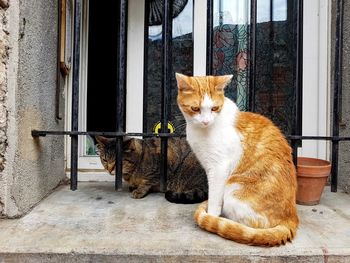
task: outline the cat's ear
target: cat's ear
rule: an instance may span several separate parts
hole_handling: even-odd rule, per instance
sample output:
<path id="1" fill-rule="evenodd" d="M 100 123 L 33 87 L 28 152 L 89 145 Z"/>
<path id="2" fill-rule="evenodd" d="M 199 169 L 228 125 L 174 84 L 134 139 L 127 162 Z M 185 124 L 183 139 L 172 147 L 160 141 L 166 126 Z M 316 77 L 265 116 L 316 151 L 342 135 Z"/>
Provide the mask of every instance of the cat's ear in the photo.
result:
<path id="1" fill-rule="evenodd" d="M 123 140 L 124 143 L 129 141 L 133 138 L 129 136 L 125 136 L 124 135 Z"/>
<path id="2" fill-rule="evenodd" d="M 100 155 L 102 151 L 101 152 L 101 147 L 98 143 L 97 146 L 95 149 L 96 154 L 99 155 Z"/>
<path id="3" fill-rule="evenodd" d="M 225 91 L 224 90 L 231 81 L 233 76 L 234 75 L 225 75 L 221 76 L 217 76 L 213 78 L 215 78 L 215 87 L 216 91 L 221 92 Z"/>
<path id="4" fill-rule="evenodd" d="M 101 136 L 95 136 L 95 138 L 98 144 L 105 145 L 111 140 L 111 139 Z"/>
<path id="5" fill-rule="evenodd" d="M 97 142 L 95 150 L 96 150 L 96 154 L 100 155 L 100 157 L 102 152 L 103 154 L 106 145 L 108 144 L 109 140 L 111 140 L 111 139 L 101 136 L 95 136 L 96 142 Z"/>
<path id="6" fill-rule="evenodd" d="M 131 138 L 131 139 L 125 142 L 124 145 L 124 152 L 127 153 L 133 152 L 136 153 L 141 153 L 142 149 L 142 147 L 141 140 L 133 138 Z"/>
<path id="7" fill-rule="evenodd" d="M 134 139 L 133 137 L 128 136 L 124 136 L 123 139 L 123 150 L 126 151 L 130 148 L 130 145 Z"/>
<path id="8" fill-rule="evenodd" d="M 177 84 L 179 92 L 186 93 L 193 93 L 194 90 L 190 83 L 189 77 L 185 75 L 178 73 L 176 73 L 175 76 L 176 76 Z"/>

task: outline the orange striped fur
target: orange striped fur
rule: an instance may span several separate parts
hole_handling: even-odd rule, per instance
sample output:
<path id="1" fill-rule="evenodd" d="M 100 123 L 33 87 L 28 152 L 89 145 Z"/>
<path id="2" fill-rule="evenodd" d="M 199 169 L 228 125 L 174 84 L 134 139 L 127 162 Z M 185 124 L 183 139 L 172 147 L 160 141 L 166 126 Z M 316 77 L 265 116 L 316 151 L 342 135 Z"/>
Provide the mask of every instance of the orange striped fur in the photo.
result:
<path id="1" fill-rule="evenodd" d="M 239 186 L 228 196 L 237 202 L 246 205 L 255 212 L 258 217 L 246 217 L 237 221 L 226 218 L 222 215 L 208 214 L 208 202 L 202 203 L 197 209 L 194 216 L 195 220 L 200 227 L 208 231 L 238 242 L 252 245 L 269 246 L 277 246 L 292 240 L 295 236 L 299 221 L 296 209 L 296 172 L 292 160 L 291 148 L 280 130 L 267 118 L 258 114 L 246 112 L 241 112 L 237 109 L 235 118 L 232 126 L 239 136 L 242 149 L 242 153 L 238 162 L 231 173 L 225 179 L 225 190 L 235 185 Z M 177 74 L 179 90 L 178 101 L 179 106 L 187 120 L 200 113 L 191 111 L 195 106 L 200 108 L 203 100 L 203 94 L 207 94 L 219 108 L 217 112 L 219 117 L 221 109 L 227 102 L 224 98 L 223 89 L 215 88 L 218 82 L 227 83 L 227 78 L 219 77 L 189 77 Z M 205 160 L 201 154 L 198 158 L 202 165 Z M 209 183 L 209 202 L 211 194 L 210 185 L 213 180 L 208 179 Z M 198 145 L 192 143 L 189 138 L 190 145 Z M 223 202 L 223 208 L 225 205 L 226 198 Z M 207 139 L 203 136 L 203 142 Z M 192 150 L 196 153 L 196 147 Z M 188 120 L 186 125 L 190 125 Z M 229 153 L 233 155 L 237 153 Z"/>

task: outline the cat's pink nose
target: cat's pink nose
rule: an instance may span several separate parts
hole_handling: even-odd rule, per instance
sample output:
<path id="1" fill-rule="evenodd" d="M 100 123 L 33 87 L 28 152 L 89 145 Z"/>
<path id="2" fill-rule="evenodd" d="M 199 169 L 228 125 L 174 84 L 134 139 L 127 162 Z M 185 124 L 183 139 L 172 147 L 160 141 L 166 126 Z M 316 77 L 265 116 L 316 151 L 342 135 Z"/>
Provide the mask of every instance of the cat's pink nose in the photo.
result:
<path id="1" fill-rule="evenodd" d="M 202 123 L 206 126 L 210 123 L 207 121 L 202 121 Z"/>

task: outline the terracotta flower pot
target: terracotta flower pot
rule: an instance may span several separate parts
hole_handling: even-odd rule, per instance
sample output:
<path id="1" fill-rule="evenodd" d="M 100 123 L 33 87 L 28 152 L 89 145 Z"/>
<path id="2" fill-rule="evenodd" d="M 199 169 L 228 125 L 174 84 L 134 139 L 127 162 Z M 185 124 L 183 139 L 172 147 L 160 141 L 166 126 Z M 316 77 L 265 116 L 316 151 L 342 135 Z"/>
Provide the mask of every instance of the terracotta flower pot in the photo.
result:
<path id="1" fill-rule="evenodd" d="M 302 157 L 298 157 L 297 172 L 297 181 L 298 185 L 297 194 L 297 204 L 306 205 L 314 205 L 319 204 L 320 198 L 322 193 L 328 177 L 331 171 L 331 166 L 330 162 L 324 160 L 313 158 Z"/>

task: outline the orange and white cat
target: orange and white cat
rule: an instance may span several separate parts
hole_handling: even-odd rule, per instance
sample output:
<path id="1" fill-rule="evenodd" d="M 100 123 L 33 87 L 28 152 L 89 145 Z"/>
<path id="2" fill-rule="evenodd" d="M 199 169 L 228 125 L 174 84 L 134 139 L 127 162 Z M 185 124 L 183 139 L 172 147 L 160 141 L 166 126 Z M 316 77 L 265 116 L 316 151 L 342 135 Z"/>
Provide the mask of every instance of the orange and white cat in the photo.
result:
<path id="1" fill-rule="evenodd" d="M 186 126 L 187 140 L 207 174 L 209 186 L 209 196 L 208 201 L 201 204 L 195 212 L 195 219 L 200 227 L 231 240 L 252 245 L 273 246 L 283 244 L 292 240 L 295 235 L 299 222 L 296 210 L 296 176 L 290 146 L 278 128 L 268 119 L 258 114 L 240 111 L 234 102 L 224 96 L 224 89 L 231 80 L 232 76 L 213 76 L 191 77 L 180 74 L 176 74 L 178 86 L 178 104 L 186 120 Z"/>

